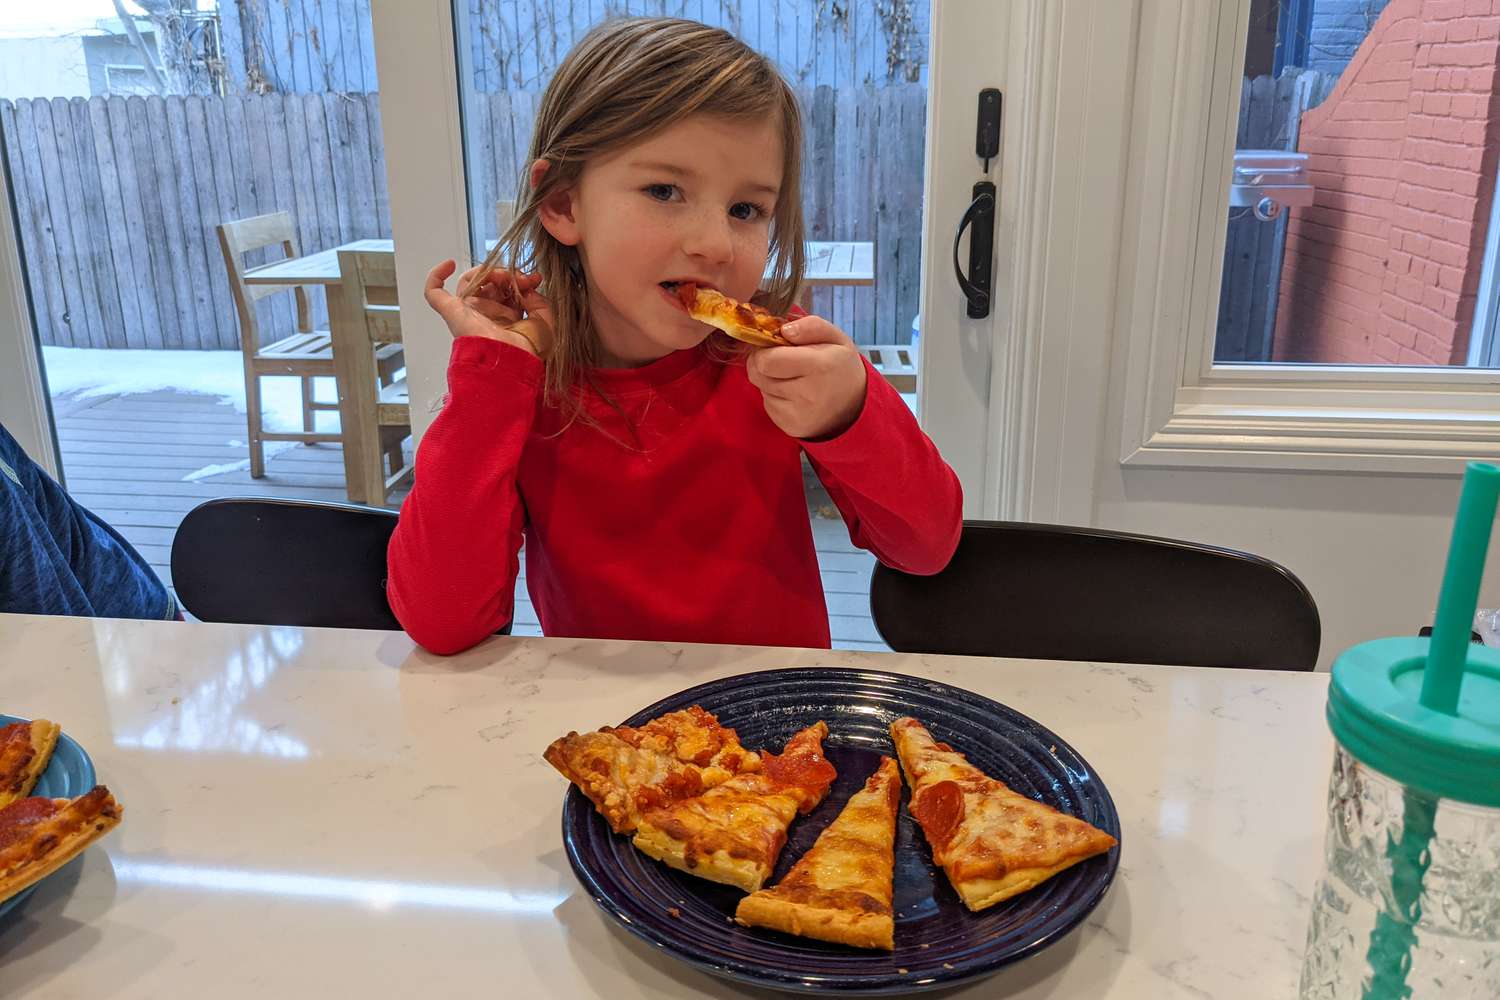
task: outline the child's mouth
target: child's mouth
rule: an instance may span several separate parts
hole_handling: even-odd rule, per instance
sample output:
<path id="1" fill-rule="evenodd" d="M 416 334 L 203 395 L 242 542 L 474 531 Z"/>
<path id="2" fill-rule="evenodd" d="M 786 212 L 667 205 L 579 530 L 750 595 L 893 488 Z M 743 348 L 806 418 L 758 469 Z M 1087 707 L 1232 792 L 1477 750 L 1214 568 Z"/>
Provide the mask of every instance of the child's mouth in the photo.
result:
<path id="1" fill-rule="evenodd" d="M 679 310 L 686 312 L 689 306 L 684 296 L 691 293 L 696 287 L 693 282 L 672 280 L 660 282 L 659 286 L 662 290 L 664 296 Z"/>

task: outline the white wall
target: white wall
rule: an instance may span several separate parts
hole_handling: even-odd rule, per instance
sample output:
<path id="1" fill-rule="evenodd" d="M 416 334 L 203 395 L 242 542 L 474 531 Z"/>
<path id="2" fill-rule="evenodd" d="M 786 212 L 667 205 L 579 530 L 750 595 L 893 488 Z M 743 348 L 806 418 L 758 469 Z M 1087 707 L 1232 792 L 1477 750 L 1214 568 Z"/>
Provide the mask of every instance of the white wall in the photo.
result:
<path id="1" fill-rule="evenodd" d="M 82 37 L 75 35 L 49 38 L 0 38 L 0 98 L 11 99 L 46 97 L 87 97 L 91 94 Z"/>
<path id="2" fill-rule="evenodd" d="M 1096 478 L 1095 526 L 1194 540 L 1245 550 L 1278 561 L 1302 579 L 1318 604 L 1324 630 L 1319 669 L 1326 670 L 1338 652 L 1360 641 L 1390 635 L 1415 635 L 1419 627 L 1431 624 L 1461 482 L 1455 478 L 1125 468 L 1107 449 Z M 1492 539 L 1480 606 L 1500 608 L 1500 538 Z M 1120 375 L 1116 365 L 1104 442 L 1119 442 Z"/>

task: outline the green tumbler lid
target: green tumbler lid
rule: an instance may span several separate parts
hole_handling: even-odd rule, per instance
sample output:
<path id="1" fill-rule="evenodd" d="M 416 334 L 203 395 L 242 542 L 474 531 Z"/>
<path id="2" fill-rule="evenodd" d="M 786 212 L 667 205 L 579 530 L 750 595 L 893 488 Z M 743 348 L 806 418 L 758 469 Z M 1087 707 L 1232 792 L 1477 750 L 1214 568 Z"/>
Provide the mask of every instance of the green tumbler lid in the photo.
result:
<path id="1" fill-rule="evenodd" d="M 1456 716 L 1426 708 L 1419 702 L 1430 648 L 1428 638 L 1395 637 L 1361 643 L 1345 651 L 1334 663 L 1326 713 L 1334 737 L 1355 758 L 1407 786 L 1436 796 L 1500 809 L 1500 650 L 1472 644 L 1468 651 Z"/>

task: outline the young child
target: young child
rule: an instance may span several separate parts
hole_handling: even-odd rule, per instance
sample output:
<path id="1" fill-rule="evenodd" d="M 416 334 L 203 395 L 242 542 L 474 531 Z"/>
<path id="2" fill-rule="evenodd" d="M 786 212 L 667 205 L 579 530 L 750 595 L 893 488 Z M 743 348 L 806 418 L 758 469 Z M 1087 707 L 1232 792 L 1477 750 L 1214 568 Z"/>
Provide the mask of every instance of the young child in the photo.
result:
<path id="1" fill-rule="evenodd" d="M 828 648 L 831 634 L 801 475 L 804 453 L 845 519 L 853 542 L 906 573 L 932 574 L 948 564 L 962 527 L 960 484 L 896 392 L 871 369 L 846 335 L 821 318 L 804 315 L 782 328 L 791 346 L 749 350 L 689 317 L 671 291 L 677 283 L 692 282 L 749 301 L 773 263 L 762 303 L 779 316 L 790 311 L 804 263 L 800 180 L 802 132 L 795 96 L 768 61 L 723 30 L 680 19 L 610 20 L 591 31 L 564 60 L 540 102 L 523 200 L 502 243 L 509 266 L 469 289 L 480 267 L 461 275 L 457 297 L 444 288 L 457 267 L 447 260 L 429 274 L 426 297 L 454 334 L 446 405 L 421 442 L 416 479 L 389 547 L 388 600 L 410 636 L 435 653 L 453 653 L 475 644 L 511 620 L 519 548 L 525 539 L 530 595 L 546 635 Z"/>

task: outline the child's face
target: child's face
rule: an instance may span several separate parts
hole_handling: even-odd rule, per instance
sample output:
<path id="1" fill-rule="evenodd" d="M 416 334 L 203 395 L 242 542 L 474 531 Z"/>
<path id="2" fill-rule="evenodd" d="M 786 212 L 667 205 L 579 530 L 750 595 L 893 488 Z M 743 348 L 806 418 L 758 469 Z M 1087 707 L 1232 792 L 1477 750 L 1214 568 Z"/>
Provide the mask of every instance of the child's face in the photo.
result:
<path id="1" fill-rule="evenodd" d="M 643 364 L 701 342 L 711 329 L 689 318 L 663 283 L 691 280 L 747 301 L 760 285 L 768 254 L 770 225 L 782 178 L 782 139 L 776 121 L 746 123 L 695 115 L 627 149 L 588 164 L 570 198 L 570 214 L 543 212 L 549 230 L 564 243 L 578 246 L 588 280 L 592 318 L 608 358 L 613 364 Z"/>

